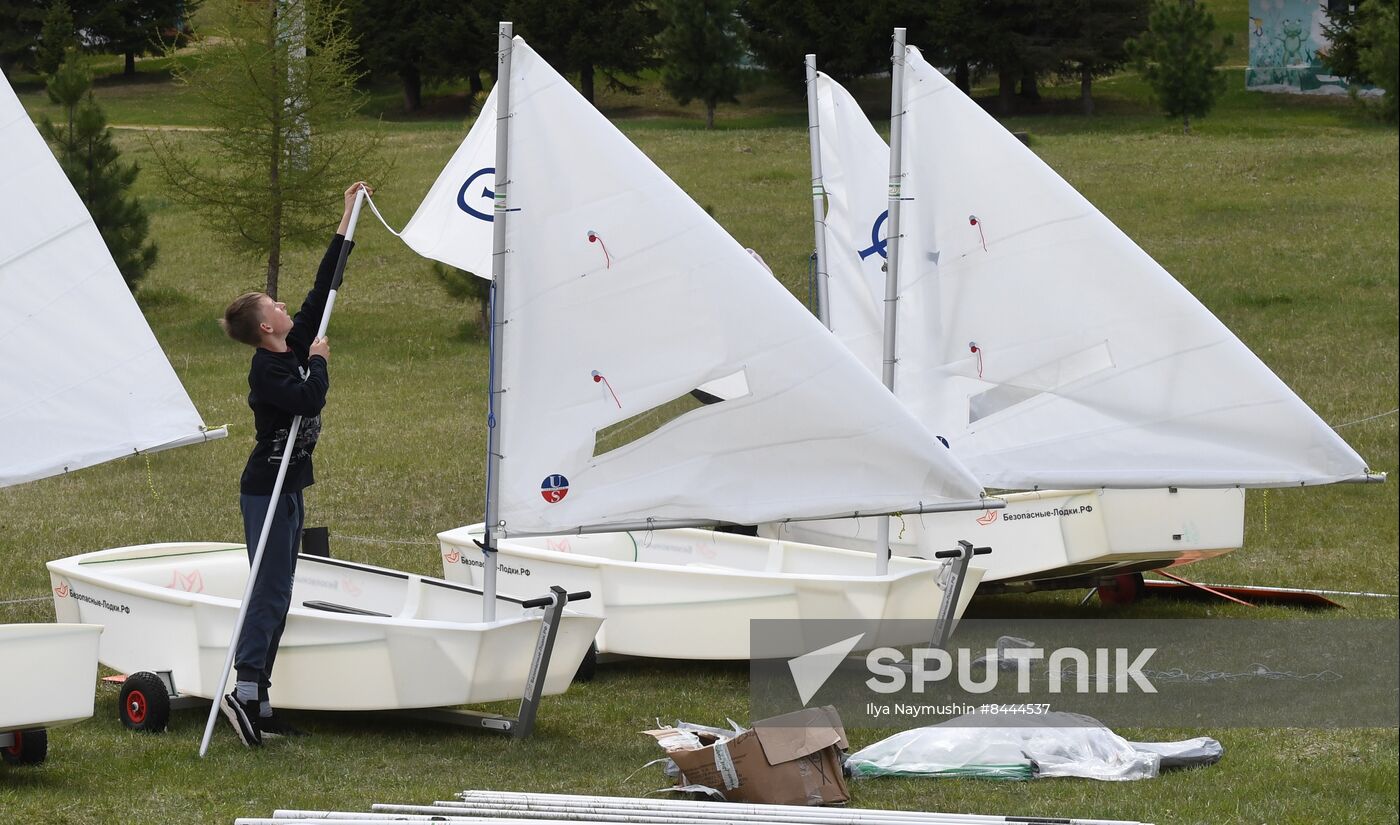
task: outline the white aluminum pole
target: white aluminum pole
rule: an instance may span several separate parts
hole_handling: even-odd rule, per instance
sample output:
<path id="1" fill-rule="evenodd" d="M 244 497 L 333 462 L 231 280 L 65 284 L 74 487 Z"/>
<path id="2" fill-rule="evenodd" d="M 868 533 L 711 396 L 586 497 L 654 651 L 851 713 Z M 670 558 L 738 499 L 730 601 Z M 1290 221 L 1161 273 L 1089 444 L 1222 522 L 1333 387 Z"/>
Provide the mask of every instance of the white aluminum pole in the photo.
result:
<path id="1" fill-rule="evenodd" d="M 898 299 L 900 230 L 899 226 L 902 180 L 902 129 L 904 106 L 904 77 L 906 28 L 894 28 L 891 62 L 891 100 L 890 151 L 884 313 L 882 381 L 893 394 L 895 386 L 897 303 Z M 887 575 L 890 552 L 889 542 L 890 519 L 882 516 L 877 523 L 877 535 L 875 551 L 877 575 Z"/>
<path id="2" fill-rule="evenodd" d="M 481 791 L 467 790 L 460 795 L 463 800 L 544 805 L 554 804 L 569 806 L 582 810 L 605 810 L 668 811 L 681 814 L 690 812 L 727 818 L 738 816 L 757 816 L 769 821 L 788 821 L 782 818 L 793 816 L 806 821 L 847 817 L 863 825 L 874 819 L 892 819 L 904 823 L 940 822 L 961 825 L 992 825 L 1009 821 L 1038 822 L 1038 817 L 1016 819 L 1008 816 L 864 809 L 814 808 L 809 806 L 665 799 L 654 799 L 558 794 Z M 1126 820 L 1079 819 L 1052 818 L 1054 822 L 1070 825 L 1118 825 L 1134 822 Z M 433 809 L 451 811 L 456 807 L 456 803 L 438 801 Z M 377 811 L 401 806 L 374 805 Z"/>
<path id="3" fill-rule="evenodd" d="M 1009 817 L 1000 815 L 952 814 L 924 812 L 858 809 L 816 809 L 806 806 L 769 804 L 701 801 L 677 799 L 645 799 L 624 797 L 466 790 L 459 795 L 464 800 L 491 799 L 542 802 L 554 801 L 587 806 L 607 805 L 643 809 L 689 810 L 711 810 L 732 813 L 753 813 L 771 816 L 787 813 L 805 815 L 822 814 L 895 817 L 914 822 L 925 822 L 930 817 L 961 817 L 971 822 L 996 823 L 1006 821 Z M 1090 823 L 1096 824 L 1132 822 L 1125 820 L 1079 819 L 1057 819 L 1062 823 Z M 438 802 L 437 806 L 450 807 L 452 803 Z"/>
<path id="4" fill-rule="evenodd" d="M 246 585 L 232 634 L 221 676 L 214 695 L 199 751 L 200 758 L 206 755 L 220 709 L 223 694 L 233 666 L 237 643 L 246 619 L 248 605 L 262 561 L 266 544 L 300 426 L 303 416 L 297 415 L 292 421 L 273 488 L 268 509 L 254 553 Z M 367 193 L 361 188 L 357 193 L 328 296 L 316 337 L 324 337 L 328 327 L 361 208 Z"/>
<path id="5" fill-rule="evenodd" d="M 455 822 L 473 825 L 540 825 L 540 820 L 527 818 L 477 817 L 446 817 L 442 815 L 422 814 L 418 815 L 321 811 L 276 811 L 273 817 L 241 817 L 234 820 L 234 825 L 362 825 L 366 822 L 419 822 L 432 823 Z M 621 821 L 595 822 L 591 825 L 631 825 Z"/>
<path id="6" fill-rule="evenodd" d="M 483 622 L 495 621 L 497 569 L 496 543 L 498 531 L 501 445 L 502 353 L 504 319 L 499 316 L 504 310 L 506 227 L 508 211 L 508 160 L 513 22 L 499 22 L 498 35 L 497 105 L 492 257 L 492 282 L 490 286 L 490 368 L 488 394 L 488 432 L 485 519 L 483 549 Z"/>
<path id="7" fill-rule="evenodd" d="M 654 801 L 636 800 L 639 804 L 631 806 L 596 803 L 580 803 L 564 806 L 545 806 L 519 802 L 437 803 L 433 806 L 396 805 L 376 804 L 373 809 L 388 816 L 448 814 L 447 822 L 463 816 L 516 816 L 546 822 L 624 822 L 641 825 L 814 825 L 995 825 L 1011 822 L 1034 824 L 1054 822 L 1058 825 L 1123 825 L 1119 822 L 1097 820 L 1045 819 L 928 812 L 909 812 L 809 807 L 793 811 L 767 810 L 781 806 L 707 803 L 713 810 L 703 812 L 671 809 L 657 806 Z M 736 809 L 755 808 L 754 812 Z"/>
<path id="8" fill-rule="evenodd" d="M 827 328 L 831 328 L 829 308 L 829 273 L 827 267 L 825 226 L 825 196 L 820 149 L 816 59 L 815 54 L 806 54 L 805 59 L 806 83 L 809 123 L 809 140 L 812 181 L 811 187 L 815 236 L 815 265 L 817 312 L 818 317 Z"/>

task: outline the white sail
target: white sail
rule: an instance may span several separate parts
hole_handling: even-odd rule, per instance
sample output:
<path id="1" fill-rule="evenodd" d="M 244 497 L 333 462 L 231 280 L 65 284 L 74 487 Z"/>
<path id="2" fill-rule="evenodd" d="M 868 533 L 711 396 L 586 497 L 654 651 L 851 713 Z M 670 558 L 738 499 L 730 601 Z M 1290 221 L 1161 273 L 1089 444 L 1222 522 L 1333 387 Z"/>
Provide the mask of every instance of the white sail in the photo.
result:
<path id="1" fill-rule="evenodd" d="M 89 214 L 8 83 L 0 75 L 0 177 L 7 185 L 0 203 L 0 399 L 0 488 L 90 466 L 125 455 L 171 447 L 224 435 L 224 430 L 208 431 L 144 319 Z"/>
<path id="2" fill-rule="evenodd" d="M 487 279 L 491 278 L 492 223 L 497 92 L 493 89 L 479 112 L 475 123 L 399 236 L 416 252 Z"/>
<path id="3" fill-rule="evenodd" d="M 751 523 L 785 518 L 888 511 L 979 499 L 982 489 L 933 437 L 749 254 L 518 37 L 515 41 L 511 76 L 510 189 L 504 304 L 502 399 L 495 412 L 501 431 L 500 519 L 507 534 L 562 532 L 586 526 L 673 520 L 715 520 Z M 711 403 L 676 415 L 703 386 Z M 419 253 L 442 260 L 455 253 L 420 244 Z"/>
<path id="4" fill-rule="evenodd" d="M 1057 487 L 1260 487 L 1326 483 L 1366 477 L 1366 463 L 1195 298 L 1081 195 L 909 47 L 906 61 L 904 214 L 900 282 L 897 395 L 986 486 L 1014 489 Z M 870 228 L 883 208 L 884 172 L 866 158 L 875 151 L 867 137 L 858 149 L 825 140 L 828 134 L 861 133 L 864 119 L 837 84 L 822 77 L 823 111 L 844 122 L 821 121 L 823 168 L 839 163 L 832 155 L 859 151 L 850 164 L 871 165 L 867 180 L 842 192 L 831 183 L 828 245 L 834 296 L 838 279 L 877 288 L 867 273 L 846 267 L 851 246 L 870 247 Z M 883 297 L 882 284 L 862 301 Z M 846 197 L 851 207 L 840 211 L 835 204 Z M 854 332 L 861 342 L 875 332 Z"/>
<path id="5" fill-rule="evenodd" d="M 823 186 L 828 195 L 825 222 L 829 303 L 828 312 L 832 330 L 874 375 L 881 375 L 888 205 L 887 186 L 890 151 L 853 98 L 842 86 L 818 71 L 816 85 Z"/>

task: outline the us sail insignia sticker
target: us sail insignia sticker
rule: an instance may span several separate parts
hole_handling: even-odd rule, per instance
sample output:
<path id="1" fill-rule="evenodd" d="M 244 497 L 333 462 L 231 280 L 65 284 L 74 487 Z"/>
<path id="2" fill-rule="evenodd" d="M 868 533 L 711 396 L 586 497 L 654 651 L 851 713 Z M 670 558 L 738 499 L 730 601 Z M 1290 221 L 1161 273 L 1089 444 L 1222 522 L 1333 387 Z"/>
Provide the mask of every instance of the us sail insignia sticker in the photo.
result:
<path id="1" fill-rule="evenodd" d="M 563 500 L 567 494 L 569 487 L 567 478 L 559 474 L 553 474 L 546 477 L 541 484 L 541 494 L 546 503 L 556 503 Z"/>

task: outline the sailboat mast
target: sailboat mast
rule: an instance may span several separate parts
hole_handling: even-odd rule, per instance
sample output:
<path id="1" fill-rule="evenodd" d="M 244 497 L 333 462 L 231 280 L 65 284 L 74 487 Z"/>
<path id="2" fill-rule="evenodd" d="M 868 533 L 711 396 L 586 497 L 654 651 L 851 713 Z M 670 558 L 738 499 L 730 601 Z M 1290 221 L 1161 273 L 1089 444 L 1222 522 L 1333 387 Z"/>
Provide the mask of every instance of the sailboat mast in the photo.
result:
<path id="1" fill-rule="evenodd" d="M 828 295 L 828 278 L 825 229 L 825 197 L 820 150 L 816 61 L 815 54 L 806 54 L 804 61 L 805 67 L 809 125 L 809 139 L 812 181 L 812 197 L 815 238 L 815 274 L 818 317 L 827 328 L 831 328 Z"/>
<path id="2" fill-rule="evenodd" d="M 902 130 L 904 106 L 904 80 L 906 28 L 894 28 L 891 67 L 891 110 L 887 234 L 886 249 L 887 253 L 884 307 L 883 352 L 881 377 L 884 384 L 892 393 L 895 388 L 897 302 L 899 286 L 898 270 L 900 230 L 899 226 L 902 176 Z M 879 575 L 887 574 L 890 553 L 889 538 L 889 517 L 882 517 L 877 524 L 876 570 Z"/>
<path id="3" fill-rule="evenodd" d="M 498 54 L 494 202 L 493 206 L 492 279 L 490 291 L 490 370 L 488 385 L 488 426 L 485 525 L 483 547 L 483 621 L 494 621 L 497 577 L 496 544 L 499 521 L 501 418 L 499 414 L 502 394 L 503 338 L 504 319 L 499 316 L 504 309 L 506 224 L 508 212 L 508 152 L 509 142 L 511 61 L 513 40 L 513 23 L 502 21 L 498 29 Z"/>

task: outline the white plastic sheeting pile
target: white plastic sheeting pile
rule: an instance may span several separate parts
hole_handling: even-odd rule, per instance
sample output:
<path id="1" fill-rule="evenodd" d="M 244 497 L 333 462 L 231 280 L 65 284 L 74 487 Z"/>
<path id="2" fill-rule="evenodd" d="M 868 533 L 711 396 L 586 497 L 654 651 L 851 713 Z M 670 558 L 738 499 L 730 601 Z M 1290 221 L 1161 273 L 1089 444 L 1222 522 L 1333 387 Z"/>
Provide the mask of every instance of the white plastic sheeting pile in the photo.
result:
<path id="1" fill-rule="evenodd" d="M 901 732 L 852 754 L 845 763 L 854 776 L 931 776 L 1021 780 L 1039 777 L 1077 777 L 1109 781 L 1139 780 L 1156 777 L 1162 768 L 1212 764 L 1224 753 L 1219 742 L 1206 736 L 1172 743 L 1134 743 L 1123 738 L 1090 717 L 1072 713 L 1052 712 L 1035 718 L 1039 725 L 1026 725 L 1026 716 L 1012 718 L 986 713 L 969 714 L 932 726 Z"/>

